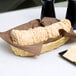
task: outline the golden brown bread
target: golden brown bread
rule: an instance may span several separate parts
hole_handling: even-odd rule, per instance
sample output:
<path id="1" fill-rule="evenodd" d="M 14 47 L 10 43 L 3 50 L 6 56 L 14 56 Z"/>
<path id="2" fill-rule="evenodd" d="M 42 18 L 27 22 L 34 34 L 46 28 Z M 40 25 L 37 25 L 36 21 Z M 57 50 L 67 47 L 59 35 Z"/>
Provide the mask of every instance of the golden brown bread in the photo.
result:
<path id="1" fill-rule="evenodd" d="M 10 34 L 12 38 L 14 43 L 16 44 L 23 45 L 31 45 L 46 41 L 51 38 L 55 38 L 59 36 L 60 36 L 60 34 L 59 30 L 62 29 L 66 31 L 66 32 L 70 32 L 71 26 L 71 24 L 69 20 L 65 19 L 63 20 L 61 20 L 61 21 L 48 26 L 42 27 L 31 28 L 27 30 L 12 30 Z"/>
<path id="2" fill-rule="evenodd" d="M 31 28 L 27 30 L 12 30 L 10 34 L 11 34 L 12 39 L 15 44 L 23 45 L 27 46 L 25 45 L 31 45 L 42 42 L 46 41 L 50 38 L 54 38 L 60 36 L 59 30 L 62 29 L 66 31 L 66 32 L 70 32 L 71 26 L 71 24 L 69 20 L 65 19 L 63 20 L 61 20 L 61 21 L 48 26 L 42 27 L 38 27 L 31 29 L 33 28 Z M 57 48 L 62 45 L 68 41 L 69 37 L 64 37 L 66 36 L 62 37 L 57 40 L 53 42 L 49 42 L 45 44 L 42 45 L 42 48 L 40 53 L 43 53 L 51 50 Z M 13 46 L 11 46 L 12 49 L 16 55 L 25 56 L 34 56 L 34 54 L 28 52 L 17 48 Z"/>

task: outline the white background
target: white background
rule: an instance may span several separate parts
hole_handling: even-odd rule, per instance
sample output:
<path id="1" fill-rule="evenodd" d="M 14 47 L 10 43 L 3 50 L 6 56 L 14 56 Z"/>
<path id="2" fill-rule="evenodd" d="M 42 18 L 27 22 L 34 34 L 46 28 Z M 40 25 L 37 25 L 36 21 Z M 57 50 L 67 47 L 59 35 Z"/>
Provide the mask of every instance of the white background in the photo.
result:
<path id="1" fill-rule="evenodd" d="M 75 66 L 71 64 L 65 60 L 62 59 L 58 54 L 58 53 L 67 49 L 72 45 L 76 45 L 76 42 L 74 42 L 70 44 L 65 44 L 65 45 L 58 48 L 59 49 L 52 50 L 52 52 L 49 52 L 33 58 L 27 57 L 23 57 L 15 56 L 11 50 L 9 46 L 6 42 L 1 39 L 0 40 L 0 76 L 76 76 L 76 66 Z M 26 9 L 18 11 L 11 12 L 0 14 L 0 31 L 5 31 L 16 26 L 27 22 L 33 19 L 40 18 L 40 16 L 41 10 L 39 6 L 38 8 L 34 8 Z M 56 8 L 56 14 L 57 18 L 62 19 L 64 19 L 66 14 L 66 8 Z"/>

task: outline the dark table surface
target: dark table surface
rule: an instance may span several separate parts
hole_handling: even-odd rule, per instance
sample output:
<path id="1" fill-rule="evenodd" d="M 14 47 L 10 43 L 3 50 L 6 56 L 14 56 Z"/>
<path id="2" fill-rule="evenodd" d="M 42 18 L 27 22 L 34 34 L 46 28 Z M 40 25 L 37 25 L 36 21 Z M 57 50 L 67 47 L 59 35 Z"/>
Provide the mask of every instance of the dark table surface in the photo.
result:
<path id="1" fill-rule="evenodd" d="M 0 12 L 4 12 L 8 11 L 15 10 L 19 9 L 32 7 L 41 5 L 41 0 L 0 0 Z M 67 0 L 55 0 L 55 2 L 65 1 Z"/>

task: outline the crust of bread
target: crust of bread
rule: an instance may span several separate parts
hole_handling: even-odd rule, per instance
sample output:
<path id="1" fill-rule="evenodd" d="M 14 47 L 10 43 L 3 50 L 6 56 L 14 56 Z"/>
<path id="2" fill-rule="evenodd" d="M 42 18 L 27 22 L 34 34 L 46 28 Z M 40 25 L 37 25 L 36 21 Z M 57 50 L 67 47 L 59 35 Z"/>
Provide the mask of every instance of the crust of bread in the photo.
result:
<path id="1" fill-rule="evenodd" d="M 50 42 L 42 45 L 42 48 L 40 54 L 41 54 L 52 51 L 52 50 L 57 48 L 65 44 L 69 39 L 69 37 L 61 37 L 61 38 L 53 42 Z M 20 56 L 26 56 L 30 57 L 31 55 L 31 57 L 36 55 L 33 54 L 28 52 L 15 47 L 10 45 L 12 50 L 13 51 L 15 55 Z"/>

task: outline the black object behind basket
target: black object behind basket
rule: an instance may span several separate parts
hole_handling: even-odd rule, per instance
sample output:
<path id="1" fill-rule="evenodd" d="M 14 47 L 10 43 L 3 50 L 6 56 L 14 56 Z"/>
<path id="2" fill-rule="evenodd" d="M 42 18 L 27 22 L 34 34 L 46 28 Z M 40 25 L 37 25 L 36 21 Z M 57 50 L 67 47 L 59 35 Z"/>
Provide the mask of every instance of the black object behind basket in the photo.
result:
<path id="1" fill-rule="evenodd" d="M 54 0 L 41 0 L 42 4 L 42 5 L 41 18 L 42 19 L 44 17 L 55 17 L 53 18 L 57 17 L 55 15 L 54 4 Z"/>
<path id="2" fill-rule="evenodd" d="M 76 29 L 76 0 L 68 0 L 68 6 L 67 11 L 66 18 L 70 20 L 74 29 Z"/>

